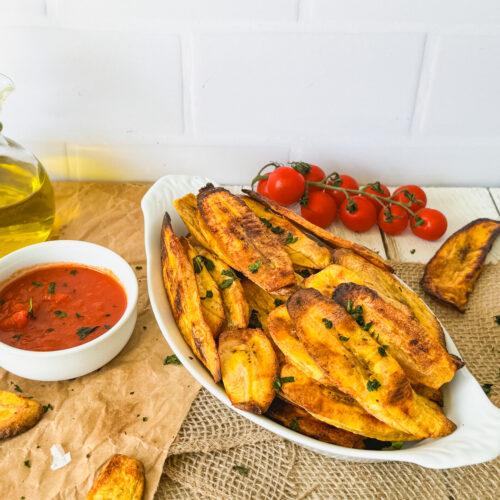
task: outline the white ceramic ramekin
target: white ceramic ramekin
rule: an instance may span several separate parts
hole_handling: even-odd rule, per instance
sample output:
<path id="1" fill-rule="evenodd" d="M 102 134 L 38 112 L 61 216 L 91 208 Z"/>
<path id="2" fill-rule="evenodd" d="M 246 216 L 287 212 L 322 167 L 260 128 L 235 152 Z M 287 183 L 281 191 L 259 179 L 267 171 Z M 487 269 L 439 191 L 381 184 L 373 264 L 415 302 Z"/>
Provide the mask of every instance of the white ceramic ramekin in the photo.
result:
<path id="1" fill-rule="evenodd" d="M 69 379 L 87 374 L 103 366 L 116 356 L 124 347 L 130 338 L 136 322 L 137 312 L 138 285 L 134 272 L 128 263 L 116 253 L 104 247 L 83 241 L 57 240 L 28 246 L 11 253 L 0 259 L 0 289 L 8 283 L 11 276 L 23 269 L 39 265 L 44 267 L 50 264 L 66 263 L 86 265 L 111 271 L 124 288 L 127 298 L 127 305 L 124 313 L 117 323 L 108 331 L 90 342 L 72 348 L 55 351 L 42 352 L 19 349 L 0 342 L 0 366 L 14 374 L 29 379 L 41 381 L 57 381 Z"/>
<path id="2" fill-rule="evenodd" d="M 170 175 L 161 178 L 152 186 L 141 202 L 145 220 L 145 241 L 147 261 L 148 288 L 151 305 L 160 329 L 172 349 L 194 378 L 223 403 L 239 414 L 279 436 L 326 456 L 354 462 L 399 461 L 409 462 L 435 469 L 452 468 L 484 462 L 496 458 L 500 453 L 500 410 L 491 403 L 478 383 L 466 367 L 459 370 L 452 381 L 444 387 L 444 412 L 457 426 L 457 430 L 450 435 L 439 439 L 428 439 L 412 444 L 405 444 L 402 449 L 387 451 L 352 449 L 322 442 L 289 429 L 265 417 L 242 411 L 232 406 L 221 384 L 216 384 L 201 362 L 195 358 L 178 329 L 172 314 L 163 285 L 160 254 L 160 236 L 162 220 L 166 210 L 170 214 L 174 231 L 180 235 L 188 232 L 171 202 L 191 192 L 195 193 L 208 182 L 217 183 L 204 178 L 182 175 Z M 447 346 L 450 353 L 459 354 L 450 336 L 445 330 Z"/>

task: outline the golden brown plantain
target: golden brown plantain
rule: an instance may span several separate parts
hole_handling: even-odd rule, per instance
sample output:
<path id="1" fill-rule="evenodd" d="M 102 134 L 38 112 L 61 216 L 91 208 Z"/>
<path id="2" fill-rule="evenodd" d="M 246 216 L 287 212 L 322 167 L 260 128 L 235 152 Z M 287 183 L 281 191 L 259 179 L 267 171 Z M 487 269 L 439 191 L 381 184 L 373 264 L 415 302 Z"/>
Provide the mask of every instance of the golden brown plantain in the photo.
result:
<path id="1" fill-rule="evenodd" d="M 424 385 L 416 383 L 412 383 L 412 387 L 415 392 L 421 396 L 437 404 L 442 407 L 444 403 L 442 390 L 438 389 L 433 389 Z"/>
<path id="2" fill-rule="evenodd" d="M 209 326 L 204 318 L 199 294 L 192 265 L 180 241 L 173 232 L 168 213 L 165 213 L 162 226 L 161 243 L 161 257 L 163 280 L 174 318 L 184 338 L 195 354 L 209 370 L 216 382 L 220 380 L 220 365 L 215 341 Z"/>
<path id="3" fill-rule="evenodd" d="M 461 312 L 465 312 L 465 307 L 476 280 L 481 273 L 484 261 L 495 240 L 500 233 L 500 222 L 482 218 L 471 222 L 450 236 L 439 249 L 426 266 L 421 283 L 423 289 L 429 294 L 444 302 L 453 306 Z"/>
<path id="4" fill-rule="evenodd" d="M 27 398 L 22 397 L 10 392 L 0 390 L 0 441 L 6 439 L 13 437 L 26 431 L 36 425 L 41 418 L 43 411 L 42 405 L 35 401 Z"/>
<path id="5" fill-rule="evenodd" d="M 321 441 L 350 448 L 364 449 L 364 445 L 363 436 L 329 425 L 313 417 L 303 409 L 276 397 L 266 414 L 272 419 L 300 433 L 317 439 Z"/>
<path id="6" fill-rule="evenodd" d="M 288 219 L 303 229 L 310 232 L 320 239 L 335 247 L 351 249 L 359 255 L 373 264 L 387 271 L 392 272 L 392 267 L 375 252 L 362 245 L 344 239 L 306 220 L 291 210 L 278 204 L 254 191 L 243 189 L 243 191 L 253 199 L 258 201 L 278 214 Z"/>
<path id="7" fill-rule="evenodd" d="M 248 325 L 249 319 L 249 307 L 245 297 L 242 285 L 240 280 L 234 273 L 231 268 L 214 254 L 200 245 L 190 236 L 188 239 L 199 254 L 209 261 L 214 265 L 213 270 L 209 264 L 210 269 L 209 271 L 219 287 L 221 292 L 227 325 L 226 329 L 244 328 Z"/>
<path id="8" fill-rule="evenodd" d="M 317 290 L 303 288 L 294 293 L 287 302 L 288 311 L 297 331 L 298 337 L 331 384 L 354 399 L 368 412 L 392 427 L 421 438 L 428 437 L 441 437 L 449 434 L 455 430 L 456 426 L 444 416 L 437 406 L 414 392 L 404 372 L 395 359 L 381 347 L 367 332 L 361 329 L 350 315 L 334 301 L 324 296 Z"/>
<path id="9" fill-rule="evenodd" d="M 352 283 L 342 283 L 334 290 L 333 299 L 343 307 L 355 312 L 356 320 L 363 326 L 371 324 L 370 332 L 376 332 L 377 342 L 386 346 L 386 351 L 401 365 L 411 383 L 419 383 L 436 390 L 453 378 L 456 368 L 453 361 L 438 339 L 429 334 L 416 319 L 409 308 L 406 310 L 393 305 L 379 296 L 377 292 L 365 286 Z"/>
<path id="10" fill-rule="evenodd" d="M 293 365 L 309 377 L 323 384 L 328 384 L 328 380 L 298 338 L 287 310 L 286 305 L 282 305 L 270 313 L 267 320 L 267 324 L 271 338 L 286 358 L 288 362 Z"/>
<path id="11" fill-rule="evenodd" d="M 332 252 L 333 262 L 346 267 L 357 274 L 362 280 L 364 285 L 375 290 L 385 299 L 392 299 L 410 308 L 417 319 L 426 330 L 433 336 L 438 339 L 442 346 L 446 347 L 444 332 L 439 322 L 423 301 L 416 294 L 400 281 L 392 274 L 384 271 L 368 262 L 349 250 L 341 249 L 337 249 Z"/>
<path id="12" fill-rule="evenodd" d="M 142 500 L 145 480 L 144 468 L 141 462 L 134 458 L 119 454 L 115 454 L 109 460 L 94 482 L 86 497 L 86 500 Z"/>
<path id="13" fill-rule="evenodd" d="M 362 284 L 362 279 L 353 271 L 340 265 L 332 264 L 324 269 L 306 279 L 303 285 L 306 288 L 313 288 L 318 290 L 324 295 L 331 297 L 334 290 L 340 283 L 350 282 Z"/>
<path id="14" fill-rule="evenodd" d="M 276 214 L 268 209 L 260 203 L 247 196 L 240 197 L 245 203 L 260 219 L 269 231 L 276 234 L 294 264 L 308 268 L 317 269 L 322 269 L 328 265 L 331 261 L 331 254 L 329 249 L 325 246 L 321 246 L 315 241 L 310 238 L 287 219 Z"/>
<path id="15" fill-rule="evenodd" d="M 197 199 L 198 211 L 217 244 L 230 260 L 229 264 L 267 291 L 271 292 L 297 285 L 291 260 L 279 241 L 276 235 L 269 231 L 259 219 L 245 204 L 242 200 L 223 188 L 215 188 L 210 184 L 200 190 Z"/>
<path id="16" fill-rule="evenodd" d="M 263 414 L 268 408 L 276 395 L 273 385 L 278 373 L 278 362 L 271 342 L 260 329 L 225 330 L 220 336 L 218 349 L 221 362 L 222 380 L 227 394 L 233 405 L 242 410 L 257 414 Z"/>
<path id="17" fill-rule="evenodd" d="M 334 387 L 327 387 L 309 378 L 293 365 L 288 364 L 282 367 L 280 377 L 293 377 L 293 381 L 282 384 L 281 392 L 287 400 L 301 407 L 317 419 L 334 426 L 363 436 L 384 441 L 412 441 L 420 438 L 400 431 L 389 426 L 368 413 L 354 400 Z"/>
<path id="18" fill-rule="evenodd" d="M 215 339 L 223 329 L 225 324 L 225 313 L 221 294 L 217 284 L 206 267 L 212 268 L 212 265 L 203 258 L 189 242 L 187 239 L 182 237 L 180 240 L 188 257 L 192 263 L 202 307 L 203 316 L 210 328 Z"/>

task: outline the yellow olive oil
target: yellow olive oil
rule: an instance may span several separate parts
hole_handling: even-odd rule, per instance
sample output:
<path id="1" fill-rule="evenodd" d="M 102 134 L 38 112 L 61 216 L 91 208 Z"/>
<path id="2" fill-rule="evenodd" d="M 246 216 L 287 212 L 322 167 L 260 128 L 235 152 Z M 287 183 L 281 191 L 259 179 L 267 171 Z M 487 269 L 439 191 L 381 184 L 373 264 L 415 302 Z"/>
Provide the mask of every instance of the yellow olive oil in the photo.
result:
<path id="1" fill-rule="evenodd" d="M 5 255 L 19 248 L 46 240 L 50 233 L 54 222 L 55 206 L 53 187 L 46 172 L 41 164 L 13 162 L 11 158 L 0 155 L 0 257 Z"/>

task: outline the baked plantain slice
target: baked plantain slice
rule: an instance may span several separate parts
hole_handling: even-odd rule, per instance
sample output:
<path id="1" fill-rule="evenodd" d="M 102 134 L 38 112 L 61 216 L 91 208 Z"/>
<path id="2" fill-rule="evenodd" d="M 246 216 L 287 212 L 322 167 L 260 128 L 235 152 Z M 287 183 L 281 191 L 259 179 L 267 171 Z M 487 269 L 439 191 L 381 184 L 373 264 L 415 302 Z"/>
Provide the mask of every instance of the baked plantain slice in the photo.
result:
<path id="1" fill-rule="evenodd" d="M 207 368 L 217 383 L 220 379 L 220 363 L 214 338 L 211 330 L 204 318 L 200 298 L 192 265 L 179 239 L 172 230 L 169 214 L 165 213 L 162 226 L 161 243 L 161 257 L 163 280 L 174 318 L 184 338 L 195 354 Z"/>
<path id="2" fill-rule="evenodd" d="M 217 284 L 206 267 L 212 267 L 212 265 L 206 261 L 202 255 L 197 252 L 187 239 L 183 237 L 179 239 L 192 263 L 202 307 L 203 316 L 210 328 L 215 339 L 223 329 L 225 322 L 225 313 L 221 294 Z"/>
<path id="3" fill-rule="evenodd" d="M 36 401 L 22 397 L 10 392 L 0 390 L 0 441 L 6 439 L 13 437 L 26 431 L 36 425 L 41 418 L 43 411 L 42 405 Z"/>
<path id="4" fill-rule="evenodd" d="M 323 384 L 328 384 L 328 380 L 324 375 L 322 371 L 297 337 L 293 324 L 287 310 L 286 305 L 282 305 L 271 312 L 268 317 L 267 324 L 270 335 L 274 342 L 287 359 L 288 363 L 293 365 L 309 377 Z"/>
<path id="5" fill-rule="evenodd" d="M 221 362 L 222 380 L 227 394 L 233 405 L 242 410 L 257 414 L 261 414 L 267 411 L 275 396 L 273 385 L 278 373 L 278 363 L 274 349 L 270 341 L 260 329 L 225 330 L 220 336 L 218 349 Z"/>
<path id="6" fill-rule="evenodd" d="M 245 203 L 260 219 L 269 231 L 276 234 L 294 264 L 308 268 L 317 269 L 322 269 L 328 265 L 331 261 L 331 254 L 329 249 L 325 246 L 321 246 L 315 241 L 310 238 L 287 219 L 276 214 L 268 209 L 263 205 L 250 197 L 244 196 L 241 198 Z"/>
<path id="7" fill-rule="evenodd" d="M 267 291 L 274 292 L 291 287 L 296 286 L 296 282 L 292 262 L 275 234 L 269 231 L 259 219 L 245 204 L 242 200 L 223 188 L 215 188 L 210 184 L 200 190 L 197 200 L 199 214 L 218 245 L 230 260 L 229 264 Z"/>
<path id="8" fill-rule="evenodd" d="M 423 289 L 429 294 L 444 302 L 453 306 L 461 312 L 465 312 L 465 307 L 476 280 L 481 273 L 484 261 L 495 240 L 500 233 L 500 221 L 482 218 L 471 222 L 450 236 L 439 249 L 426 266 L 421 283 Z"/>
<path id="9" fill-rule="evenodd" d="M 399 363 L 412 383 L 419 383 L 436 390 L 453 378 L 456 367 L 448 353 L 435 337 L 429 334 L 416 319 L 409 308 L 403 309 L 393 305 L 379 296 L 377 292 L 365 286 L 352 283 L 341 283 L 334 291 L 333 298 L 336 302 L 353 314 L 358 322 L 366 329 L 369 324 L 372 337 L 375 331 L 377 342 L 383 345 L 383 349 Z"/>
<path id="10" fill-rule="evenodd" d="M 334 301 L 324 296 L 317 290 L 303 288 L 294 293 L 287 302 L 287 309 L 296 328 L 298 337 L 330 383 L 353 398 L 368 412 L 392 427 L 421 438 L 430 437 L 441 437 L 449 434 L 455 430 L 456 426 L 444 416 L 439 407 L 414 392 L 403 370 L 394 358 L 382 348 L 367 332 L 361 329 L 350 315 Z"/>
<path id="11" fill-rule="evenodd" d="M 275 398 L 272 404 L 266 413 L 271 419 L 280 423 L 300 433 L 317 439 L 321 441 L 345 447 L 351 448 L 364 449 L 364 444 L 363 437 L 359 435 L 327 424 L 313 417 L 303 409 L 279 398 Z"/>
<path id="12" fill-rule="evenodd" d="M 241 282 L 228 265 L 223 262 L 218 256 L 198 244 L 191 235 L 188 239 L 197 252 L 204 258 L 204 264 L 207 269 L 218 286 L 222 297 L 227 329 L 246 328 L 249 321 L 249 307 L 245 297 Z"/>
<path id="13" fill-rule="evenodd" d="M 354 400 L 334 387 L 327 387 L 309 378 L 293 365 L 287 364 L 281 368 L 280 378 L 293 378 L 293 381 L 282 384 L 280 395 L 283 394 L 286 399 L 302 408 L 319 420 L 344 430 L 367 437 L 384 441 L 412 441 L 420 438 L 400 431 L 389 426 L 368 413 Z"/>
<path id="14" fill-rule="evenodd" d="M 346 267 L 357 274 L 362 280 L 362 284 L 374 290 L 386 299 L 391 299 L 409 307 L 417 319 L 421 324 L 433 337 L 437 338 L 443 347 L 446 347 L 445 339 L 443 330 L 439 322 L 423 301 L 416 294 L 400 281 L 391 273 L 385 271 L 361 258 L 351 251 L 344 249 L 337 249 L 332 252 L 332 258 L 334 263 Z"/>
<path id="15" fill-rule="evenodd" d="M 334 290 L 339 284 L 349 282 L 362 284 L 362 279 L 353 271 L 343 266 L 336 264 L 332 264 L 322 270 L 306 279 L 303 285 L 306 288 L 313 288 L 318 290 L 324 295 L 331 297 Z"/>
<path id="16" fill-rule="evenodd" d="M 288 219 L 303 229 L 313 234 L 321 240 L 335 247 L 350 249 L 376 266 L 391 272 L 393 271 L 391 266 L 375 252 L 366 247 L 342 238 L 306 220 L 291 210 L 278 204 L 254 191 L 243 189 L 242 191 L 255 200 L 256 200 L 276 213 Z"/>
<path id="17" fill-rule="evenodd" d="M 134 458 L 119 454 L 116 454 L 111 457 L 95 480 L 91 488 L 86 497 L 86 500 L 104 500 L 108 499 L 123 500 L 141 500 L 143 496 L 145 479 L 144 468 L 141 462 Z"/>

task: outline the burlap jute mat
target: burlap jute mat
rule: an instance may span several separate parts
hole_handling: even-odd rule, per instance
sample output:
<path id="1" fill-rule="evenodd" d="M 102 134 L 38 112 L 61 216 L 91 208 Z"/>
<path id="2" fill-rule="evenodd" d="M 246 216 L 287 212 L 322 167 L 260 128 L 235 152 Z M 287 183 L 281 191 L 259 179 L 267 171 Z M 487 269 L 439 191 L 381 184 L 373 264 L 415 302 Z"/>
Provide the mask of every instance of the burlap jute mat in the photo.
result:
<path id="1" fill-rule="evenodd" d="M 430 470 L 414 465 L 399 463 L 362 464 L 345 462 L 324 457 L 281 439 L 253 424 L 221 404 L 203 389 L 194 401 L 190 411 L 169 451 L 162 478 L 155 499 L 261 499 L 270 500 L 293 499 L 438 499 L 456 500 L 463 499 L 500 499 L 500 459 L 485 464 L 441 471 Z M 461 314 L 424 295 L 418 284 L 424 270 L 422 264 L 396 263 L 396 273 L 424 298 L 450 332 L 468 367 L 480 383 L 492 383 L 490 398 L 496 405 L 500 405 L 500 326 L 495 323 L 494 316 L 500 314 L 500 264 L 487 266 L 478 281 L 465 314 Z M 232 469 L 234 465 L 246 466 L 250 472 L 245 476 Z"/>

